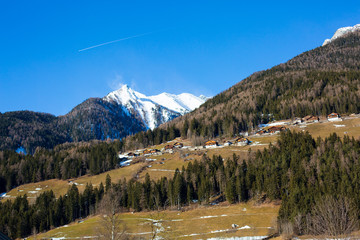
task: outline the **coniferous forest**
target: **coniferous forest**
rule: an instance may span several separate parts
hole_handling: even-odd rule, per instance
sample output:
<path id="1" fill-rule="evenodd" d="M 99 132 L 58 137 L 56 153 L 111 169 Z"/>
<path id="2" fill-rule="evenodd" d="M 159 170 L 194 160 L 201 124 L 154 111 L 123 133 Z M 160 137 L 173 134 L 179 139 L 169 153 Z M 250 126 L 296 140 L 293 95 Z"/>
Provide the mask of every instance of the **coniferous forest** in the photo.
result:
<path id="1" fill-rule="evenodd" d="M 320 139 L 314 139 L 307 133 L 297 133 L 289 131 L 281 134 L 277 143 L 262 151 L 248 152 L 249 157 L 248 161 L 239 161 L 240 157 L 234 154 L 232 158 L 224 160 L 221 156 L 215 156 L 211 159 L 204 154 L 201 160 L 191 163 L 185 168 L 176 171 L 171 179 L 163 178 L 155 182 L 147 175 L 142 183 L 133 178 L 113 183 L 108 175 L 105 185 L 97 187 L 87 185 L 84 192 L 80 193 L 75 185 L 70 186 L 67 194 L 57 199 L 51 191 L 41 194 L 36 200 L 35 204 L 30 205 L 26 197 L 19 197 L 13 201 L 8 201 L 0 204 L 0 230 L 14 238 L 27 236 L 35 230 L 38 232 L 66 224 L 77 219 L 96 213 L 102 198 L 106 195 L 118 203 L 118 212 L 125 211 L 161 210 L 168 208 L 175 208 L 179 209 L 190 204 L 209 204 L 213 198 L 231 203 L 244 202 L 251 200 L 259 201 L 262 199 L 281 200 L 281 205 L 278 220 L 279 231 L 283 231 L 290 226 L 298 234 L 305 234 L 314 233 L 317 222 L 317 209 L 321 209 L 321 200 L 331 198 L 333 202 L 344 205 L 344 200 L 349 206 L 344 214 L 346 219 L 352 219 L 351 231 L 358 229 L 359 210 L 360 206 L 359 182 L 360 164 L 359 160 L 360 148 L 360 141 L 346 136 L 342 139 L 334 133 L 324 140 Z"/>

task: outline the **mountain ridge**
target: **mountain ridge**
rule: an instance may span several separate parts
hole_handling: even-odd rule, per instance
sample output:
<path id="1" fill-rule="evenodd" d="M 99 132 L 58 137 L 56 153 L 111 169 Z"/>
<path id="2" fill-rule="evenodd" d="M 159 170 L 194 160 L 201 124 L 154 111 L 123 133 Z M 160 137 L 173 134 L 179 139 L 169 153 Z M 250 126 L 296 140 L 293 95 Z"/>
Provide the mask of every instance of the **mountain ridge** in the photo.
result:
<path id="1" fill-rule="evenodd" d="M 28 111 L 19 111 L 0 113 L 0 150 L 13 149 L 11 150 L 24 149 L 29 153 L 33 153 L 37 147 L 51 148 L 59 144 L 66 142 L 74 142 L 95 140 L 120 139 L 138 132 L 152 129 L 193 109 L 187 105 L 178 107 L 182 112 L 177 112 L 162 105 L 150 97 L 160 96 L 158 95 L 148 97 L 125 86 L 125 91 L 118 90 L 110 93 L 106 96 L 102 98 L 91 98 L 87 99 L 73 108 L 69 113 L 57 117 L 51 114 Z M 126 99 L 130 100 L 124 103 L 120 99 Z M 198 98 L 198 101 L 204 102 L 205 100 Z M 113 95 L 119 99 L 108 97 Z M 168 96 L 178 96 L 165 93 Z M 118 92 L 117 96 L 114 92 Z M 144 106 L 148 108 L 141 108 Z"/>
<path id="2" fill-rule="evenodd" d="M 359 31 L 360 31 L 360 24 L 357 24 L 353 26 L 343 27 L 342 27 L 336 30 L 336 31 L 331 39 L 325 39 L 323 45 L 321 46 L 324 46 L 336 39 L 340 37 L 342 37 L 347 34 L 352 32 Z"/>
<path id="3" fill-rule="evenodd" d="M 188 93 L 182 93 L 178 95 L 167 93 L 165 92 L 157 95 L 147 96 L 132 89 L 128 85 L 124 84 L 117 90 L 110 93 L 102 99 L 109 102 L 115 102 L 123 106 L 125 111 L 129 114 L 132 113 L 140 116 L 148 129 L 153 129 L 161 124 L 181 115 L 183 115 L 193 110 L 206 101 L 206 98 L 197 97 Z"/>

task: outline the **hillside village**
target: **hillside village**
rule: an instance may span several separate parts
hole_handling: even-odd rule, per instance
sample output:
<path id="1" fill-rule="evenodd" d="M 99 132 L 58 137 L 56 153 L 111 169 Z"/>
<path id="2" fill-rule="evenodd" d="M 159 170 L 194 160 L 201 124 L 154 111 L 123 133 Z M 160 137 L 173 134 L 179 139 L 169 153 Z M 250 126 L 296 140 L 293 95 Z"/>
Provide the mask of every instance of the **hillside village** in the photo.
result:
<path id="1" fill-rule="evenodd" d="M 172 154 L 176 152 L 187 151 L 200 151 L 210 149 L 222 148 L 232 146 L 236 147 L 236 146 L 240 147 L 258 145 L 259 141 L 254 141 L 260 137 L 276 135 L 283 131 L 301 129 L 303 132 L 309 124 L 318 124 L 332 122 L 340 122 L 346 119 L 360 118 L 359 114 L 354 114 L 343 117 L 336 113 L 332 113 L 325 117 L 323 116 L 317 116 L 309 115 L 302 118 L 274 121 L 267 124 L 263 124 L 259 125 L 259 129 L 257 131 L 249 132 L 245 132 L 238 137 L 234 138 L 215 139 L 206 141 L 203 145 L 193 146 L 189 142 L 185 142 L 180 138 L 170 141 L 166 144 L 161 146 L 157 146 L 153 148 L 141 149 L 137 149 L 129 152 L 119 153 L 119 158 L 120 160 L 119 167 L 129 166 L 135 158 L 145 158 L 146 161 L 154 161 L 150 156 L 160 156 L 166 153 Z M 342 127 L 343 125 L 335 125 L 335 127 Z"/>

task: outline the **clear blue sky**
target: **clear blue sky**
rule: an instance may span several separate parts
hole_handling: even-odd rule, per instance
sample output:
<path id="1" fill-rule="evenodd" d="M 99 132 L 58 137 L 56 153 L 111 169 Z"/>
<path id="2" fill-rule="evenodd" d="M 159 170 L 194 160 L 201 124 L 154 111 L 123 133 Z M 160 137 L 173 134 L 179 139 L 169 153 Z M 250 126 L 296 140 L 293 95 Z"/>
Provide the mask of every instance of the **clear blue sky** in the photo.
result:
<path id="1" fill-rule="evenodd" d="M 283 62 L 305 51 L 320 46 L 326 38 L 331 38 L 337 28 L 354 25 L 360 22 L 360 1 L 245 1 L 191 1 L 38 1 L 0 1 L 0 112 L 19 110 L 27 110 L 47 112 L 57 115 L 65 114 L 78 104 L 90 97 L 102 97 L 123 83 L 127 83 L 136 90 L 148 95 L 157 94 L 165 91 L 171 93 L 189 92 L 198 95 L 214 95 L 228 88 L 254 72 L 266 69 Z M 80 49 L 115 40 L 149 32 L 153 33 L 79 52 Z"/>

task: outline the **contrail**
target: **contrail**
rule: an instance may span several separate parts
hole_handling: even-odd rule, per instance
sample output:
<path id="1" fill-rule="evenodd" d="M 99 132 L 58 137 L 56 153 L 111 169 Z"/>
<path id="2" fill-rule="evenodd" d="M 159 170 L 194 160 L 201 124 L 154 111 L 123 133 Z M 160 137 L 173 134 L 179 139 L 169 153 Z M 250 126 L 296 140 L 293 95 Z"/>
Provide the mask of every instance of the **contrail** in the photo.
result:
<path id="1" fill-rule="evenodd" d="M 121 41 L 129 39 L 138 37 L 151 34 L 157 32 L 158 32 L 160 31 L 156 31 L 154 32 L 150 32 L 136 35 L 127 37 L 125 38 L 115 40 L 103 43 L 89 47 L 82 49 L 78 50 L 78 52 L 80 52 L 84 51 L 98 47 L 105 45 L 110 44 Z"/>

